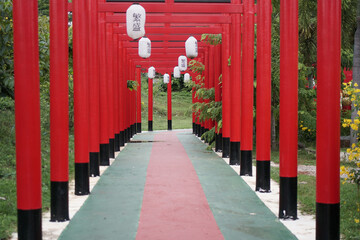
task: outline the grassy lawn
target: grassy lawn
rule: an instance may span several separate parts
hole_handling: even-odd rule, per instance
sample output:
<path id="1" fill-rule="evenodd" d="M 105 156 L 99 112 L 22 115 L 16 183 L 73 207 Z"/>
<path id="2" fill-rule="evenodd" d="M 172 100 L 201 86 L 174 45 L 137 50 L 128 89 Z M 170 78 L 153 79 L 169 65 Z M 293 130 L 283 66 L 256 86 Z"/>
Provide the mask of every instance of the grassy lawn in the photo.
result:
<path id="1" fill-rule="evenodd" d="M 360 212 L 357 203 L 360 199 L 359 191 L 355 184 L 346 183 L 344 184 L 340 184 L 340 194 L 341 198 L 340 205 L 341 210 L 340 213 L 340 230 L 342 238 L 347 240 L 360 239 L 360 223 L 356 223 L 354 219 L 360 219 Z M 300 204 L 299 211 L 309 214 L 315 215 L 316 209 L 316 177 L 302 174 L 298 174 L 298 203 Z M 316 165 L 316 159 L 315 154 L 309 153 L 305 150 L 298 150 L 298 161 L 299 165 Z M 271 167 L 271 178 L 277 182 L 279 182 L 279 168 L 275 167 Z M 279 153 L 278 151 L 272 151 L 271 156 L 271 161 L 278 163 Z M 255 157 L 256 152 L 254 152 Z"/>
<path id="2" fill-rule="evenodd" d="M 172 94 L 172 129 L 187 129 L 192 128 L 191 107 L 192 101 L 191 92 L 187 92 L 183 91 L 177 92 L 173 91 Z M 167 92 L 163 92 L 159 90 L 160 82 L 155 82 L 153 86 L 153 130 L 167 130 Z M 147 82 L 143 78 L 142 85 L 142 130 L 147 132 L 148 128 L 148 93 Z"/>
<path id="3" fill-rule="evenodd" d="M 17 207 L 16 203 L 17 199 L 16 192 L 16 175 L 15 140 L 15 134 L 14 113 L 13 109 L 9 110 L 0 109 L 0 169 L 0 239 L 6 239 L 10 237 L 11 233 L 16 231 L 17 217 Z M 43 212 L 49 211 L 50 205 L 50 149 L 49 132 L 42 127 L 41 139 L 42 173 L 42 200 Z M 73 179 L 74 169 L 74 140 L 73 136 L 70 136 L 69 141 L 69 167 L 70 179 Z M 42 112 L 42 116 L 46 115 L 46 112 Z"/>

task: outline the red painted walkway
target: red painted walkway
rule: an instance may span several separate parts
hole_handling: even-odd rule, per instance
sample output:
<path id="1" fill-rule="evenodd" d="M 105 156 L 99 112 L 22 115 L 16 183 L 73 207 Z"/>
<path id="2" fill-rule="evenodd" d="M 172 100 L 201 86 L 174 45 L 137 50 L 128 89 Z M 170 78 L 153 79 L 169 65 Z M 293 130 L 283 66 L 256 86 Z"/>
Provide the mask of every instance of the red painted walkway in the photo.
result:
<path id="1" fill-rule="evenodd" d="M 153 147 L 148 168 L 142 207 L 137 235 L 135 239 L 155 239 L 159 240 L 164 239 L 180 240 L 188 239 L 207 240 L 214 239 L 218 240 L 224 238 L 214 218 L 199 180 L 194 168 L 183 147 L 174 132 L 165 132 L 160 134 L 155 135 L 154 141 L 158 142 Z"/>

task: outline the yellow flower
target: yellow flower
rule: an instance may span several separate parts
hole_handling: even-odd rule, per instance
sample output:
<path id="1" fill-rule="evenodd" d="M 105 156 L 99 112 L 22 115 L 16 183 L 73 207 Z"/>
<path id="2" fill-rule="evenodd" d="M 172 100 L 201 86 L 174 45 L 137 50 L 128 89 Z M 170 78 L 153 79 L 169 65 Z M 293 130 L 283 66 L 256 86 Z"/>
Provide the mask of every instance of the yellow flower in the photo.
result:
<path id="1" fill-rule="evenodd" d="M 349 147 L 347 150 L 347 153 L 350 153 L 351 151 L 351 149 Z"/>
<path id="2" fill-rule="evenodd" d="M 354 219 L 355 223 L 359 223 L 360 221 L 359 219 Z"/>
<path id="3" fill-rule="evenodd" d="M 307 127 L 302 127 L 303 132 L 304 131 L 308 129 Z"/>
<path id="4" fill-rule="evenodd" d="M 348 127 L 348 124 L 343 123 L 342 126 L 342 127 L 346 128 L 344 127 Z"/>
<path id="5" fill-rule="evenodd" d="M 356 83 L 353 84 L 355 85 L 353 86 L 358 87 L 358 84 Z"/>

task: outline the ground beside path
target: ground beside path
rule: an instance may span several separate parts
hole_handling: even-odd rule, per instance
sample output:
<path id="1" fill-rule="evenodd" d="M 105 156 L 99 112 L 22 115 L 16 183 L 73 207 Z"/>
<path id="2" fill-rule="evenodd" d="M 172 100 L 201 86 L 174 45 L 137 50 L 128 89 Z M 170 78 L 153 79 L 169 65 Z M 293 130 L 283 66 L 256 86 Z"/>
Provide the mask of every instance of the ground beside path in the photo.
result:
<path id="1" fill-rule="evenodd" d="M 206 150 L 206 145 L 188 132 L 171 131 L 173 132 L 159 132 L 138 134 L 117 157 L 115 161 L 103 174 L 87 200 L 71 221 L 61 235 L 59 239 L 194 239 L 240 239 L 249 240 L 266 239 L 287 240 L 296 238 L 259 199 L 244 181 L 219 157 L 214 152 Z"/>

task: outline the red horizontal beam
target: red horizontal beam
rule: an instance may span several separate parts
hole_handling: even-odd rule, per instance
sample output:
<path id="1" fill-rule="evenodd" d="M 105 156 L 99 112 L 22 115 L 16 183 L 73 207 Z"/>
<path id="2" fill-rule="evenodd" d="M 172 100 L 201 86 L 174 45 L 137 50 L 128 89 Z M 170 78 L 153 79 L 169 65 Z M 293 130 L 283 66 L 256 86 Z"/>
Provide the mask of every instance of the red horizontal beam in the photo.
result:
<path id="1" fill-rule="evenodd" d="M 217 34 L 222 33 L 222 27 L 217 26 L 217 27 L 210 26 L 208 27 L 199 27 L 195 26 L 191 27 L 149 27 L 147 24 L 145 30 L 147 35 L 150 34 L 201 34 L 205 34 L 203 33 L 212 34 Z M 126 27 L 124 26 L 122 27 L 114 27 L 114 33 L 117 33 L 126 34 Z"/>
<path id="2" fill-rule="evenodd" d="M 151 44 L 151 48 L 163 48 L 161 49 L 168 48 L 184 48 L 185 50 L 185 42 L 181 41 L 182 42 L 152 42 Z M 138 42 L 124 42 L 123 45 L 123 47 L 130 48 L 138 48 Z M 198 46 L 201 47 L 206 46 L 206 44 L 202 42 L 198 42 Z"/>
<path id="3" fill-rule="evenodd" d="M 196 14 L 198 15 L 190 14 L 175 14 L 167 16 L 165 15 L 155 15 L 157 16 L 147 14 L 146 19 L 146 23 L 192 23 L 196 24 L 201 23 L 227 24 L 231 23 L 231 17 L 227 15 L 211 14 Z M 124 23 L 126 22 L 126 18 L 125 14 L 121 14 L 123 15 L 107 15 L 105 21 L 111 23 Z"/>
<path id="4" fill-rule="evenodd" d="M 189 37 L 190 35 L 150 35 L 146 34 L 147 37 L 152 41 L 183 41 L 185 47 L 185 42 Z M 124 40 L 129 41 L 134 39 L 130 38 L 127 34 L 120 34 L 119 36 L 119 40 Z M 201 40 L 201 35 L 192 35 L 194 37 L 199 41 Z"/>
<path id="5" fill-rule="evenodd" d="M 147 13 L 243 13 L 243 8 L 242 4 L 217 3 L 176 3 L 172 4 L 162 3 L 140 3 L 145 9 Z M 98 11 L 103 12 L 120 12 L 125 13 L 127 9 L 132 3 L 118 3 L 99 3 L 98 7 Z"/>

